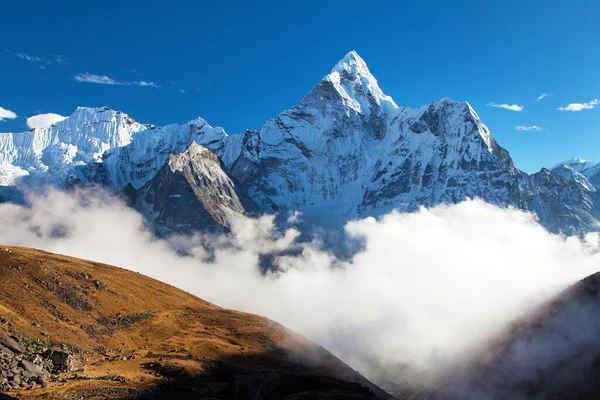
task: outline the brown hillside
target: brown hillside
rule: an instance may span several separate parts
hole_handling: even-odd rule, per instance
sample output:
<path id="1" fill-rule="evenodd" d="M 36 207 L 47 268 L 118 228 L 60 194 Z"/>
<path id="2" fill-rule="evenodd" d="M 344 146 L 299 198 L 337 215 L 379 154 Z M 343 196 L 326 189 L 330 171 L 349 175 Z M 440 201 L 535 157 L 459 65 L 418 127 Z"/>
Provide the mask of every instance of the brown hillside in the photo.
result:
<path id="1" fill-rule="evenodd" d="M 103 398 L 134 399 L 189 398 L 236 399 L 367 399 L 388 397 L 356 372 L 322 348 L 276 323 L 260 316 L 223 309 L 173 287 L 133 272 L 110 266 L 26 248 L 0 246 L 0 383 L 8 395 L 24 399 L 99 399 Z M 72 367 L 65 360 L 69 353 L 72 358 Z"/>

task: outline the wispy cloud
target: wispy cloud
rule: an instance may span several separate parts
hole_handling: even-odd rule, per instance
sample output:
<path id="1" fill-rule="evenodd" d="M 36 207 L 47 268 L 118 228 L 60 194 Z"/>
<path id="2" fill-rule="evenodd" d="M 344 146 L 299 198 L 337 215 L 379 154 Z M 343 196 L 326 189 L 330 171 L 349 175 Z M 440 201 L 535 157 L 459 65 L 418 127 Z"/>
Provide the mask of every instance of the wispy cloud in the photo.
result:
<path id="1" fill-rule="evenodd" d="M 548 97 L 555 96 L 555 94 L 551 93 L 542 93 L 537 97 L 536 102 L 538 102 Z"/>
<path id="2" fill-rule="evenodd" d="M 83 82 L 99 84 L 110 85 L 118 85 L 123 84 L 105 75 L 99 75 L 87 73 L 80 73 L 75 76 L 74 79 L 79 82 Z"/>
<path id="3" fill-rule="evenodd" d="M 68 58 L 62 55 L 52 54 L 48 54 L 44 57 L 35 56 L 22 52 L 15 52 L 9 49 L 4 50 L 14 56 L 34 64 L 45 64 L 49 65 L 54 64 L 65 64 L 68 62 Z M 38 65 L 42 70 L 47 69 L 42 65 Z"/>
<path id="4" fill-rule="evenodd" d="M 492 107 L 505 109 L 506 110 L 519 112 L 523 110 L 524 108 L 523 106 L 516 104 L 500 104 L 492 102 L 487 104 L 487 106 Z"/>
<path id="5" fill-rule="evenodd" d="M 17 114 L 10 110 L 0 107 L 0 121 L 3 121 L 7 119 L 13 119 L 17 118 Z"/>
<path id="6" fill-rule="evenodd" d="M 177 83 L 178 82 L 171 81 L 170 83 L 170 87 L 175 90 L 176 90 L 181 93 L 184 94 L 186 93 L 185 89 L 181 88 Z"/>
<path id="7" fill-rule="evenodd" d="M 68 58 L 64 56 L 60 55 L 52 55 L 53 61 L 58 64 L 65 64 L 68 62 Z"/>
<path id="8" fill-rule="evenodd" d="M 566 106 L 562 107 L 559 107 L 558 110 L 563 111 L 568 111 L 577 112 L 588 109 L 591 109 L 595 108 L 599 103 L 600 105 L 600 100 L 596 99 L 594 99 L 589 102 L 585 103 L 571 103 Z"/>
<path id="9" fill-rule="evenodd" d="M 155 83 L 151 81 L 146 81 L 142 80 L 138 81 L 124 81 L 116 80 L 106 75 L 100 75 L 88 73 L 87 72 L 75 75 L 74 79 L 78 82 L 90 83 L 106 85 L 131 86 L 148 87 L 157 88 L 161 87 Z"/>
<path id="10" fill-rule="evenodd" d="M 47 113 L 43 114 L 40 114 L 28 117 L 26 121 L 29 128 L 33 129 L 34 128 L 45 128 L 50 126 L 55 123 L 65 120 L 67 117 L 58 114 L 52 113 Z"/>
<path id="11" fill-rule="evenodd" d="M 528 126 L 519 125 L 514 128 L 518 131 L 541 131 L 544 129 L 541 127 L 536 125 Z"/>
<path id="12" fill-rule="evenodd" d="M 22 53 L 12 53 L 16 56 L 27 61 L 34 63 L 38 63 L 42 61 L 42 58 L 34 56 L 29 55 L 21 52 Z"/>
<path id="13" fill-rule="evenodd" d="M 131 83 L 131 84 L 143 87 L 149 87 L 158 88 L 160 87 L 153 82 L 145 81 L 141 81 L 128 82 Z"/>

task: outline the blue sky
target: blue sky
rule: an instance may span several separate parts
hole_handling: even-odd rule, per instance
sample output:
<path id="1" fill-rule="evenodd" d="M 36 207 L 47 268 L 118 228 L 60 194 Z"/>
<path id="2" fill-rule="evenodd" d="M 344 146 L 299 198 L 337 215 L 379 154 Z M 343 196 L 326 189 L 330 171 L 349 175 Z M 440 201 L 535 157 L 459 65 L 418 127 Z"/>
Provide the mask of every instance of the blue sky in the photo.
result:
<path id="1" fill-rule="evenodd" d="M 190 120 L 199 116 L 233 134 L 260 127 L 265 120 L 294 105 L 352 48 L 364 58 L 386 94 L 391 95 L 400 106 L 419 106 L 441 97 L 470 102 L 502 146 L 508 149 L 519 167 L 528 172 L 577 156 L 600 162 L 600 103 L 596 108 L 594 99 L 600 98 L 600 37 L 598 33 L 600 2 L 593 0 L 560 1 L 556 0 L 480 0 L 316 1 L 175 1 L 109 1 L 95 2 L 67 1 L 36 1 L 5 2 L 0 15 L 0 108 L 0 117 L 14 112 L 19 117 L 0 121 L 0 131 L 26 131 L 26 117 L 41 113 L 70 114 L 78 105 L 107 106 L 127 112 L 137 121 L 159 125 Z M 492 107 L 490 103 L 522 106 L 522 112 Z M 581 111 L 559 111 L 572 103 L 587 104 Z M 541 126 L 542 130 L 518 131 L 516 126 Z M 103 80 L 106 84 L 77 81 L 82 80 Z M 541 93 L 554 94 L 536 102 Z"/>

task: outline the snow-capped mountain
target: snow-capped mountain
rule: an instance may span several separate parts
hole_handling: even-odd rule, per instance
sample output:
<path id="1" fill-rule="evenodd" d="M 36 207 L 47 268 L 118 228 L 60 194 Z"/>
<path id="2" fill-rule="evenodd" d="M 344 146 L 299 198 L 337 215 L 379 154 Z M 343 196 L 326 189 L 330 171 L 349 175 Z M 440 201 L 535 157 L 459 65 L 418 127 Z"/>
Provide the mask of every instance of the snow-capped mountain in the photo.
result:
<path id="1" fill-rule="evenodd" d="M 568 161 L 557 164 L 552 170 L 555 171 L 560 168 L 568 167 L 586 177 L 589 182 L 596 186 L 600 185 L 600 163 L 589 162 L 581 158 L 577 158 Z"/>
<path id="2" fill-rule="evenodd" d="M 222 128 L 213 128 L 200 118 L 181 125 L 174 124 L 161 127 L 139 124 L 127 115 L 119 111 L 115 111 L 107 107 L 95 108 L 79 107 L 70 117 L 47 128 L 33 129 L 28 132 L 18 133 L 0 133 L 0 155 L 1 185 L 7 187 L 18 183 L 22 185 L 41 182 L 61 186 L 73 180 L 85 182 L 96 181 L 104 183 L 115 192 L 130 184 L 136 188 L 142 186 L 155 176 L 170 154 L 183 152 L 194 141 L 220 152 L 223 156 L 227 155 L 223 142 L 227 136 Z"/>
<path id="3" fill-rule="evenodd" d="M 468 103 L 457 103 L 446 98 L 417 109 L 400 108 L 381 90 L 362 59 L 354 52 L 350 52 L 298 105 L 267 122 L 260 131 L 247 133 L 245 141 L 251 145 L 245 147 L 232 169 L 232 174 L 247 186 L 250 196 L 263 204 L 271 204 L 273 208 L 298 208 L 310 214 L 334 214 L 342 220 L 389 211 L 394 208 L 409 212 L 421 205 L 429 206 L 445 202 L 457 202 L 467 197 L 480 196 L 496 204 L 525 206 L 518 200 L 520 171 L 515 168 L 507 152 L 496 144 L 488 130 Z"/>
<path id="4" fill-rule="evenodd" d="M 529 176 L 516 168 L 508 152 L 497 144 L 490 132 L 469 104 L 442 99 L 416 109 L 400 107 L 382 91 L 363 59 L 352 50 L 297 105 L 268 121 L 258 130 L 230 136 L 221 128 L 214 128 L 201 118 L 183 124 L 158 127 L 137 123 L 124 113 L 106 108 L 79 108 L 69 118 L 50 127 L 17 134 L 0 134 L 0 196 L 18 201 L 17 190 L 46 183 L 61 186 L 77 183 L 103 183 L 114 193 L 123 192 L 134 198 L 136 206 L 158 225 L 167 229 L 202 228 L 208 220 L 225 226 L 227 213 L 243 213 L 246 208 L 241 202 L 263 211 L 301 210 L 307 219 L 323 224 L 339 224 L 353 218 L 382 214 L 391 210 L 412 211 L 419 207 L 458 202 L 470 197 L 479 197 L 493 204 L 517 207 L 535 212 L 546 227 L 555 232 L 580 233 L 600 228 L 600 202 L 596 185 L 600 184 L 600 166 L 575 160 Z"/>

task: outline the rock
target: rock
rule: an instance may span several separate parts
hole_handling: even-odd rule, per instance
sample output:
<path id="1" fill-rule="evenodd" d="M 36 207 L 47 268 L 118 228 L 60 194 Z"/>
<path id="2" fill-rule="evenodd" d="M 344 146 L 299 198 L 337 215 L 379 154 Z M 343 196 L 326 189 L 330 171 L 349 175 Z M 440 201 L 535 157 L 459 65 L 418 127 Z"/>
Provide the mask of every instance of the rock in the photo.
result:
<path id="1" fill-rule="evenodd" d="M 24 352 L 24 350 L 18 342 L 12 338 L 7 336 L 0 336 L 0 345 L 1 345 L 9 349 L 15 353 L 20 354 Z"/>
<path id="2" fill-rule="evenodd" d="M 47 372 L 43 370 L 43 368 L 29 361 L 25 360 L 21 360 L 19 363 L 19 366 L 29 373 L 31 376 L 38 377 L 44 377 L 48 374 Z"/>
<path id="3" fill-rule="evenodd" d="M 55 367 L 63 371 L 69 372 L 73 370 L 73 359 L 72 355 L 62 350 L 58 349 L 48 349 L 44 354 L 46 358 L 50 359 Z"/>

